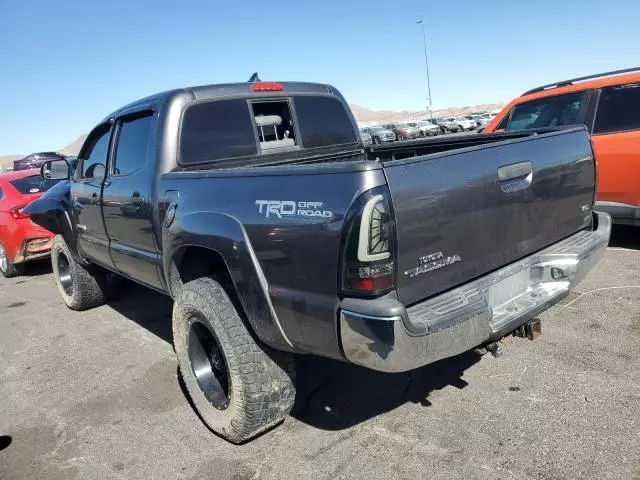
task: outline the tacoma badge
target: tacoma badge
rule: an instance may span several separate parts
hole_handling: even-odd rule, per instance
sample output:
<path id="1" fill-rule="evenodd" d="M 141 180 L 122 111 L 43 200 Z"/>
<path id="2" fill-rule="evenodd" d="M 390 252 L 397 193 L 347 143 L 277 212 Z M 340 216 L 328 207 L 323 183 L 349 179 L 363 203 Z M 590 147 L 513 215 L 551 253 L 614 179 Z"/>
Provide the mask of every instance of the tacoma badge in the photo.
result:
<path id="1" fill-rule="evenodd" d="M 433 271 L 455 263 L 461 261 L 460 255 L 447 256 L 446 258 L 442 252 L 437 252 L 425 256 L 419 257 L 419 266 L 403 272 L 411 278 L 413 278 L 419 275 Z"/>

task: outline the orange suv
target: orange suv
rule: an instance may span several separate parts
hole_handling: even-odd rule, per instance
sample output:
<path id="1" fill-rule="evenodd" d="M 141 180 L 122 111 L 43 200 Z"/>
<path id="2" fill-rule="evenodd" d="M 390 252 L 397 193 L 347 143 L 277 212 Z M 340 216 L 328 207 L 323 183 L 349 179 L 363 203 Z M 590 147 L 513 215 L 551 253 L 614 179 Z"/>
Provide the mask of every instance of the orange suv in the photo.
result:
<path id="1" fill-rule="evenodd" d="M 590 132 L 598 163 L 598 187 L 596 209 L 611 214 L 614 223 L 640 226 L 640 67 L 562 81 L 529 90 L 506 106 L 482 132 L 485 133 L 584 124 Z"/>

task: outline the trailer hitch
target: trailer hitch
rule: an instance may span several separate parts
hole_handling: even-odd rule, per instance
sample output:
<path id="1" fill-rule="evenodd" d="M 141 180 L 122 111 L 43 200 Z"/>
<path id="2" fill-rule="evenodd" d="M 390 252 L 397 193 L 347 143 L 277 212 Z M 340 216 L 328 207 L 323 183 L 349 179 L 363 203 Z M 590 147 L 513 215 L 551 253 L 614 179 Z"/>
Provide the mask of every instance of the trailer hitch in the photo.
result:
<path id="1" fill-rule="evenodd" d="M 528 338 L 529 340 L 533 340 L 537 338 L 541 335 L 541 322 L 539 318 L 535 318 L 525 323 L 519 327 L 513 332 L 515 336 L 523 338 Z"/>

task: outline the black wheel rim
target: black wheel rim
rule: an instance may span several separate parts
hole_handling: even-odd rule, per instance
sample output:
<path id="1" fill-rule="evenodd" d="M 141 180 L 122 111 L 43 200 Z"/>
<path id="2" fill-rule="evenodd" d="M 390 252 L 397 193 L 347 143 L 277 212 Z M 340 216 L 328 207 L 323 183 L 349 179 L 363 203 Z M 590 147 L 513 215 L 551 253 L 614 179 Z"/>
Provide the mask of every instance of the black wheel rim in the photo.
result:
<path id="1" fill-rule="evenodd" d="M 64 253 L 59 252 L 57 256 L 57 261 L 58 277 L 61 285 L 65 293 L 70 296 L 73 294 L 73 280 L 69 261 Z"/>
<path id="2" fill-rule="evenodd" d="M 221 349 L 215 336 L 207 326 L 196 318 L 192 318 L 188 336 L 188 355 L 193 373 L 201 390 L 209 402 L 216 408 L 222 410 L 226 409 L 229 404 L 229 378 L 228 369 Z"/>

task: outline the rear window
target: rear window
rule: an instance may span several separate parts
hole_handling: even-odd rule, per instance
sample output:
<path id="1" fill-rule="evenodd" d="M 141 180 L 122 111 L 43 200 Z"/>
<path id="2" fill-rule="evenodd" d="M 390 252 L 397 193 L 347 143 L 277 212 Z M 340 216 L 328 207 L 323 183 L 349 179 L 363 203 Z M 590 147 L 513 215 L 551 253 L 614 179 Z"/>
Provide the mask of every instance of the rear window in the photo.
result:
<path id="1" fill-rule="evenodd" d="M 603 89 L 600 98 L 593 133 L 610 133 L 620 131 L 636 130 L 640 129 L 640 84 L 627 84 Z"/>
<path id="2" fill-rule="evenodd" d="M 561 126 L 574 125 L 578 123 L 580 112 L 585 101 L 586 96 L 584 92 L 575 93 L 544 98 L 543 99 L 520 104 L 515 107 L 511 116 L 511 120 L 507 128 L 510 131 Z"/>
<path id="3" fill-rule="evenodd" d="M 251 119 L 247 101 L 238 99 L 207 102 L 193 105 L 186 109 L 182 123 L 180 143 L 180 163 L 185 164 L 198 164 L 215 160 L 236 158 L 257 155 L 256 137 Z"/>
<path id="4" fill-rule="evenodd" d="M 294 98 L 294 103 L 303 145 L 306 148 L 310 148 L 345 144 L 357 142 L 356 133 L 343 104 L 337 98 L 329 97 L 299 96 Z"/>
<path id="5" fill-rule="evenodd" d="M 30 194 L 46 192 L 53 186 L 59 182 L 59 180 L 54 180 L 44 179 L 38 175 L 34 175 L 10 181 L 9 183 L 22 194 Z"/>

